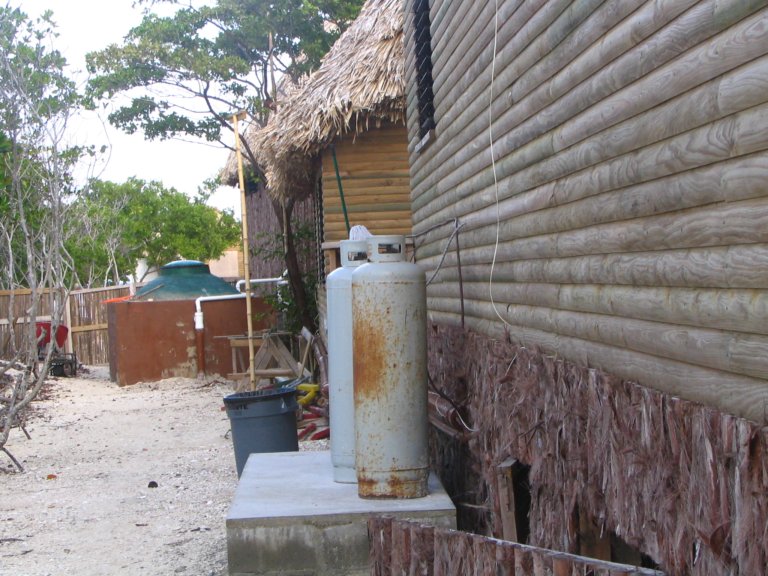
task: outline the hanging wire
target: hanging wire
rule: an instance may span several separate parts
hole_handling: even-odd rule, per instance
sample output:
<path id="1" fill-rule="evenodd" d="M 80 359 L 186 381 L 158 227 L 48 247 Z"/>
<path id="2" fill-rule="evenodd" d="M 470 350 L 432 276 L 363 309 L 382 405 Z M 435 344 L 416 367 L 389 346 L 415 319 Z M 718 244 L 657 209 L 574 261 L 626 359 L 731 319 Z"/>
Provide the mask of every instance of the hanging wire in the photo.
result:
<path id="1" fill-rule="evenodd" d="M 494 187 L 496 211 L 496 234 L 494 250 L 489 279 L 489 292 L 491 305 L 496 315 L 509 329 L 513 327 L 502 316 L 497 307 L 493 295 L 493 279 L 500 240 L 500 215 L 498 178 L 495 160 L 493 129 L 493 92 L 495 77 L 495 70 L 497 51 L 498 27 L 498 0 L 495 0 L 494 32 L 490 90 L 488 115 L 489 137 Z"/>
<path id="2" fill-rule="evenodd" d="M 415 239 L 425 235 L 439 228 L 453 223 L 454 228 L 447 242 L 442 254 L 439 264 L 426 284 L 428 287 L 436 277 L 443 265 L 452 241 L 456 237 L 456 252 L 457 266 L 459 281 L 459 291 L 461 311 L 461 325 L 463 329 L 465 325 L 465 313 L 464 292 L 463 277 L 458 232 L 465 224 L 459 222 L 458 218 L 454 218 L 432 226 L 426 230 L 415 234 L 408 235 L 407 238 Z M 414 260 L 417 247 L 414 243 Z"/>

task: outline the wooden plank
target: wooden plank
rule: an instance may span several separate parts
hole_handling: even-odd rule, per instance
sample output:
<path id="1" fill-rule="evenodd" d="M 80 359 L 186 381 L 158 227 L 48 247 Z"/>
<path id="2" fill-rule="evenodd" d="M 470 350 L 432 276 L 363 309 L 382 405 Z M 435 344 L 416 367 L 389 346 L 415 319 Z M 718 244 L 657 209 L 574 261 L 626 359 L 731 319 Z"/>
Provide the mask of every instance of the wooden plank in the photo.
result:
<path id="1" fill-rule="evenodd" d="M 397 234 L 406 235 L 408 231 L 404 228 L 368 228 L 373 233 L 378 234 L 395 235 Z M 340 230 L 329 231 L 326 237 L 330 240 L 338 241 L 348 239 L 348 235 L 344 229 L 338 229 Z"/>
<path id="2" fill-rule="evenodd" d="M 360 149 L 370 149 L 375 144 L 382 153 L 395 153 L 399 155 L 407 149 L 407 129 L 405 124 L 400 123 L 377 127 L 373 124 L 369 125 L 364 131 L 353 135 L 346 135 L 341 138 L 334 139 L 338 161 L 353 155 Z M 322 152 L 323 161 L 332 161 L 332 151 L 327 148 Z"/>
<path id="3" fill-rule="evenodd" d="M 352 147 L 348 147 L 343 155 L 337 147 L 337 162 L 340 168 L 345 167 L 350 164 L 355 165 L 367 162 L 377 161 L 385 165 L 392 164 L 396 170 L 403 166 L 408 166 L 407 142 L 405 140 L 394 142 L 385 142 L 371 137 L 365 142 L 359 142 Z M 333 171 L 332 155 L 324 157 L 324 164 L 325 172 Z"/>
<path id="4" fill-rule="evenodd" d="M 64 321 L 67 326 L 72 327 L 71 332 L 73 327 L 72 318 L 72 309 L 71 305 L 72 301 L 71 297 L 68 297 L 65 302 L 64 307 Z M 71 354 L 74 352 L 73 343 L 74 337 L 68 337 L 65 342 L 65 353 Z"/>
<path id="5" fill-rule="evenodd" d="M 764 15 L 757 14 L 725 31 L 704 45 L 691 50 L 679 58 L 648 73 L 641 79 L 623 89 L 602 99 L 599 106 L 590 108 L 557 129 L 555 144 L 558 151 L 566 148 L 607 126 L 611 126 L 687 92 L 698 93 L 695 89 L 703 83 L 724 75 L 757 58 L 764 56 L 768 51 L 768 33 L 765 29 Z M 746 76 L 764 77 L 768 67 L 763 59 L 755 70 L 754 65 L 748 66 Z M 724 115 L 733 111 L 733 103 L 726 100 L 718 102 L 717 106 L 725 106 Z M 657 118 L 656 123 L 663 124 L 676 118 Z M 697 117 L 695 109 L 688 109 L 687 114 Z M 737 82 L 742 83 L 744 75 L 736 75 Z M 754 104 L 745 103 L 746 108 Z M 748 94 L 747 86 L 742 86 Z M 677 117 L 678 121 L 686 119 Z"/>
<path id="6" fill-rule="evenodd" d="M 378 158 L 360 158 L 353 162 L 340 160 L 338 163 L 340 176 L 345 177 L 352 176 L 371 175 L 375 174 L 378 178 L 385 177 L 404 177 L 409 173 L 407 167 L 407 159 L 403 161 L 399 160 L 393 160 L 389 161 L 377 159 Z M 329 183 L 336 180 L 335 169 L 333 172 L 329 172 L 327 178 L 324 173 L 324 182 Z"/>
<path id="7" fill-rule="evenodd" d="M 13 296 L 17 297 L 22 296 L 30 296 L 33 292 L 29 289 L 16 289 L 12 290 L 0 290 L 0 297 L 4 297 Z"/>
<path id="8" fill-rule="evenodd" d="M 382 189 L 387 190 L 392 188 L 397 189 L 410 190 L 409 173 L 404 170 L 381 176 L 363 172 L 351 176 L 348 172 L 340 171 L 340 176 L 344 185 L 359 188 Z M 335 171 L 323 173 L 323 181 L 327 184 L 333 185 L 337 183 Z"/>
<path id="9" fill-rule="evenodd" d="M 345 186 L 345 202 L 348 206 L 366 204 L 384 204 L 388 203 L 399 204 L 407 204 L 407 208 L 410 212 L 410 199 L 408 193 L 386 194 L 380 194 L 375 191 L 372 193 L 360 193 L 360 190 L 355 190 L 356 194 L 348 194 Z M 326 194 L 323 203 L 324 207 L 332 207 L 341 206 L 341 201 L 340 197 Z"/>
<path id="10" fill-rule="evenodd" d="M 249 348 L 249 340 L 247 336 L 228 337 L 230 348 Z M 255 337 L 251 339 L 255 344 L 260 344 L 264 341 L 264 337 Z"/>
<path id="11" fill-rule="evenodd" d="M 254 369 L 254 375 L 258 378 L 266 379 L 280 377 L 288 377 L 295 376 L 295 372 L 293 370 L 285 368 L 272 368 L 268 369 Z M 232 381 L 248 379 L 250 378 L 250 372 L 236 372 L 227 374 L 227 379 Z"/>
<path id="12" fill-rule="evenodd" d="M 384 186 L 371 186 L 367 182 L 342 179 L 342 183 L 345 199 L 354 200 L 362 198 L 380 197 L 382 201 L 392 200 L 400 202 L 410 202 L 410 190 L 408 186 L 383 185 Z M 323 201 L 325 203 L 340 203 L 340 198 L 338 191 L 338 187 L 334 177 L 334 185 L 330 190 L 326 189 Z"/>
<path id="13" fill-rule="evenodd" d="M 30 317 L 15 317 L 13 324 L 18 325 L 24 324 L 30 321 Z M 51 321 L 51 315 L 39 315 L 35 316 L 36 320 L 45 321 Z M 7 318 L 0 318 L 0 326 L 7 326 L 11 324 L 11 321 Z"/>
<path id="14" fill-rule="evenodd" d="M 382 178 L 374 178 L 364 174 L 353 177 L 350 176 L 342 177 L 343 184 L 362 189 L 382 189 L 400 188 L 410 190 L 410 181 L 408 173 L 404 173 Z M 335 181 L 335 171 L 323 172 L 323 177 L 327 179 L 332 177 Z"/>
<path id="15" fill-rule="evenodd" d="M 369 186 L 364 183 L 351 181 L 342 179 L 342 184 L 344 191 L 345 200 L 349 203 L 355 202 L 359 203 L 367 198 L 373 198 L 375 202 L 385 201 L 408 202 L 410 206 L 410 189 L 406 186 Z M 329 190 L 326 189 L 323 200 L 324 204 L 340 204 L 340 197 L 338 193 L 338 186 Z"/>
<path id="16" fill-rule="evenodd" d="M 352 171 L 340 169 L 340 175 L 342 179 L 347 178 L 388 178 L 393 176 L 393 172 L 385 170 L 378 170 L 375 166 L 371 166 L 369 169 Z M 335 188 L 335 173 L 333 173 L 333 184 L 329 184 Z M 323 180 L 326 182 L 325 189 L 327 190 L 330 180 Z M 401 173 L 395 173 L 399 177 L 404 175 L 407 173 L 403 172 Z"/>
<path id="17" fill-rule="evenodd" d="M 263 378 L 286 377 L 296 376 L 296 371 L 289 368 L 260 368 L 258 369 L 254 369 L 254 375 L 258 378 Z M 243 376 L 247 378 L 251 373 L 246 372 L 241 375 L 237 375 L 238 377 Z"/>
<path id="18" fill-rule="evenodd" d="M 434 558 L 435 550 L 434 537 L 435 527 L 430 525 L 412 523 L 411 521 L 410 526 L 412 549 L 411 562 L 409 569 L 408 574 L 419 575 L 432 575 L 434 567 Z"/>
<path id="19" fill-rule="evenodd" d="M 97 324 L 87 325 L 72 326 L 69 331 L 74 334 L 84 333 L 98 331 L 102 331 L 107 330 L 109 324 L 105 323 L 101 323 Z"/>
<path id="20" fill-rule="evenodd" d="M 372 218 L 385 217 L 390 220 L 395 219 L 406 219 L 410 221 L 411 214 L 409 209 L 410 205 L 406 203 L 391 203 L 367 204 L 355 204 L 347 205 L 347 213 L 354 214 L 358 217 Z M 343 210 L 341 206 L 327 206 L 324 211 L 324 215 L 328 220 L 334 215 L 343 214 Z"/>
<path id="21" fill-rule="evenodd" d="M 73 296 L 109 293 L 116 296 L 125 294 L 129 292 L 129 286 L 121 286 L 117 287 L 113 286 L 108 286 L 106 287 L 80 288 L 71 291 L 69 295 Z"/>
<path id="22" fill-rule="evenodd" d="M 377 218 L 369 218 L 355 217 L 354 222 L 350 222 L 351 225 L 360 224 L 365 225 L 373 234 L 375 230 L 390 229 L 410 229 L 410 222 L 401 220 L 385 220 Z M 326 232 L 342 230 L 346 233 L 346 227 L 342 219 L 330 220 L 326 222 L 325 227 Z"/>
<path id="23" fill-rule="evenodd" d="M 501 521 L 502 531 L 501 536 L 503 540 L 514 541 L 518 541 L 513 483 L 512 467 L 513 461 L 509 461 L 496 466 L 496 487 L 499 503 L 499 512 Z"/>
<path id="24" fill-rule="evenodd" d="M 407 149 L 407 130 L 406 125 L 387 123 L 377 127 L 373 125 L 363 132 L 344 136 L 335 140 L 336 151 L 338 160 L 346 158 L 362 148 L 370 148 L 374 143 L 384 150 L 401 152 Z M 332 161 L 331 149 L 325 149 L 322 154 L 323 162 Z"/>

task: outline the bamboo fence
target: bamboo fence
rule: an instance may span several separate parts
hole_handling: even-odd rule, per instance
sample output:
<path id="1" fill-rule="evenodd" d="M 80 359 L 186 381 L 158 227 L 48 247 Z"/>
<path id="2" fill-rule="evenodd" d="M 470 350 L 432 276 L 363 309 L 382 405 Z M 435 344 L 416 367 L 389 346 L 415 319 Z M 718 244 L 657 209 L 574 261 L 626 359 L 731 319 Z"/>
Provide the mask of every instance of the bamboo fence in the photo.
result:
<path id="1" fill-rule="evenodd" d="M 66 352 L 76 352 L 79 362 L 90 365 L 109 363 L 109 351 L 105 300 L 127 296 L 129 292 L 129 286 L 74 290 L 69 295 L 67 301 L 64 322 L 69 329 L 69 336 L 65 345 Z M 7 316 L 0 319 L 0 343 L 5 343 L 8 338 L 12 338 L 19 327 L 29 321 L 25 314 L 30 305 L 31 292 L 27 290 L 17 290 L 15 291 L 0 291 L 0 310 Z M 38 316 L 37 320 L 47 320 L 51 311 L 43 309 Z M 9 320 L 8 315 L 15 319 L 15 327 Z M 0 352 L 5 354 L 5 346 Z"/>

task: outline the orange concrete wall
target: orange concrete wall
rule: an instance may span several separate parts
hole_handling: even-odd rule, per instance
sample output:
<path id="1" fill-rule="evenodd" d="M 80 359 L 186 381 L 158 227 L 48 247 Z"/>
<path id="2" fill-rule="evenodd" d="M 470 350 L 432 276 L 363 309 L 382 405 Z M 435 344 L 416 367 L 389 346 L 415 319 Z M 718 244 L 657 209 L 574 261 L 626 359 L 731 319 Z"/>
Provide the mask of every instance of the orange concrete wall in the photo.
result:
<path id="1" fill-rule="evenodd" d="M 110 377 L 120 385 L 128 385 L 143 381 L 155 381 L 172 377 L 197 377 L 197 357 L 194 324 L 195 305 L 193 299 L 184 301 L 120 302 L 108 304 L 108 319 L 110 346 Z M 230 350 L 228 340 L 223 336 L 247 333 L 246 302 L 242 299 L 237 300 L 206 302 L 202 304 L 204 323 L 205 372 L 209 375 L 218 374 L 224 375 L 232 371 Z M 271 308 L 260 298 L 253 298 L 254 329 L 259 330 L 267 328 L 274 324 Z"/>

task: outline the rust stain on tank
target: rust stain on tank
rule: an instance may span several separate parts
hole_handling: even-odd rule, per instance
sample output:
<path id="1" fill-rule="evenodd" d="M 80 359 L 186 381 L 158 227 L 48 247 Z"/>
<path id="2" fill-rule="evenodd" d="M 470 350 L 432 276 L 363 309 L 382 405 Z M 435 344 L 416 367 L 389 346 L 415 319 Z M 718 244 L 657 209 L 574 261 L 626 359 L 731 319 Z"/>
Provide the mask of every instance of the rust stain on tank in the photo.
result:
<path id="1" fill-rule="evenodd" d="M 385 479 L 375 479 L 366 476 L 365 468 L 358 471 L 358 496 L 365 499 L 402 499 L 419 498 L 427 496 L 426 483 L 419 479 L 409 478 L 405 479 L 399 471 L 394 471 Z"/>
<path id="2" fill-rule="evenodd" d="M 364 472 L 358 472 L 357 480 L 358 482 L 358 493 L 359 497 L 364 498 L 373 498 L 372 494 L 375 494 L 375 489 L 377 484 L 376 480 L 363 476 Z"/>
<path id="3" fill-rule="evenodd" d="M 380 376 L 384 373 L 386 364 L 386 348 L 382 345 L 386 337 L 386 333 L 381 324 L 381 319 L 373 318 L 368 314 L 355 316 L 354 321 L 354 356 L 353 360 L 354 380 L 354 395 L 356 404 L 365 398 L 375 397 L 379 395 Z"/>

